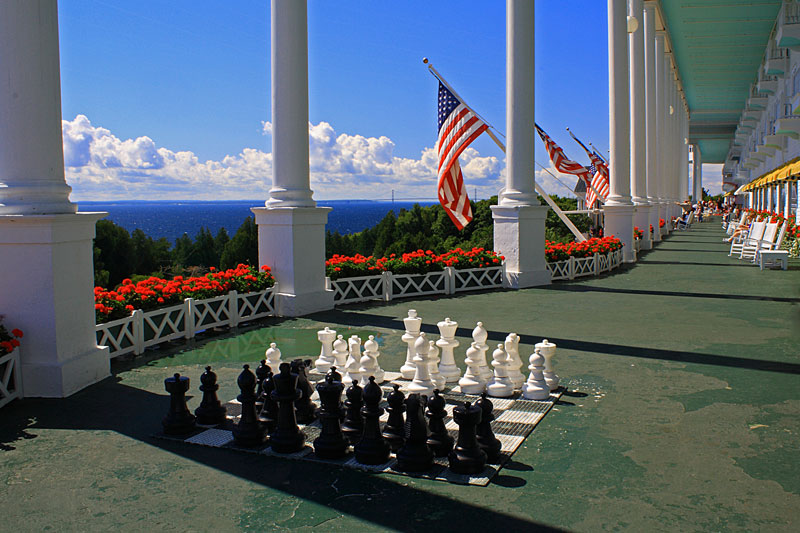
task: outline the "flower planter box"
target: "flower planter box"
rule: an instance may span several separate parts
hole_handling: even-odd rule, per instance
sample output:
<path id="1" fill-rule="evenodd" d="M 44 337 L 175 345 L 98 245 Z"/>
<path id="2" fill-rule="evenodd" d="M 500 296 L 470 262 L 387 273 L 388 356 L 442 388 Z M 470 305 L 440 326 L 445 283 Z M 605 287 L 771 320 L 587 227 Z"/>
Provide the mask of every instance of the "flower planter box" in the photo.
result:
<path id="1" fill-rule="evenodd" d="M 10 353 L 0 356 L 0 408 L 17 398 L 22 398 L 22 385 L 21 378 L 19 349 L 15 348 Z"/>

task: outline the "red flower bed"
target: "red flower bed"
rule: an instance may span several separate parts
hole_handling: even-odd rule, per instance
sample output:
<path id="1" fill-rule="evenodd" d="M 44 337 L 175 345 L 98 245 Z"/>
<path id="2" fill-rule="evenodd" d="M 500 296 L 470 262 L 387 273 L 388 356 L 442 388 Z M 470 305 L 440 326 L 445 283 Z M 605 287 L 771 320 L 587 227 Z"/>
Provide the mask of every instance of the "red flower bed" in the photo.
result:
<path id="1" fill-rule="evenodd" d="M 23 337 L 24 335 L 22 331 L 16 328 L 12 329 L 10 333 L 7 330 L 2 324 L 3 316 L 0 315 L 0 356 L 8 354 L 16 348 L 20 346 L 20 342 L 18 339 Z"/>
<path id="2" fill-rule="evenodd" d="M 634 237 L 637 239 L 641 239 L 643 236 L 643 230 L 635 226 L 634 227 Z M 651 227 L 651 232 L 652 230 L 652 225 Z"/>
<path id="3" fill-rule="evenodd" d="M 127 316 L 136 309 L 149 310 L 180 303 L 186 298 L 204 299 L 225 294 L 231 290 L 243 293 L 263 290 L 274 285 L 274 279 L 268 266 L 262 266 L 260 271 L 249 265 L 239 264 L 236 268 L 223 271 L 218 271 L 212 267 L 210 272 L 204 276 L 187 278 L 177 276 L 170 280 L 153 277 L 134 283 L 128 278 L 114 290 L 108 290 L 102 287 L 94 287 L 96 322 L 101 323 Z"/>
<path id="4" fill-rule="evenodd" d="M 545 241 L 545 255 L 548 262 L 566 261 L 570 257 L 583 258 L 592 256 L 596 253 L 605 254 L 622 248 L 622 244 L 620 240 L 613 236 L 598 238 L 592 238 L 582 242 L 574 241 L 570 243 L 554 243 L 549 241 Z"/>

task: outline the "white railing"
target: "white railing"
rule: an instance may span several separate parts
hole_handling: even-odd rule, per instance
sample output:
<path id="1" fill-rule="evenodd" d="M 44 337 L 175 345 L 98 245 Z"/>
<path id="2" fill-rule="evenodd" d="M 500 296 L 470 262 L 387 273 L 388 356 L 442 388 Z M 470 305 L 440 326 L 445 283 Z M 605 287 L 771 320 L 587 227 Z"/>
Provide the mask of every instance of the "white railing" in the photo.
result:
<path id="1" fill-rule="evenodd" d="M 580 277 L 595 276 L 599 275 L 603 272 L 609 271 L 619 266 L 622 262 L 623 255 L 621 249 L 604 254 L 597 253 L 592 256 L 581 258 L 570 257 L 569 259 L 561 261 L 547 263 L 547 267 L 551 274 L 552 281 L 561 280 L 571 280 Z"/>
<path id="2" fill-rule="evenodd" d="M 7 354 L 0 356 L 0 408 L 15 399 L 22 397 L 22 389 L 19 350 L 15 348 L 14 350 Z"/>
<path id="3" fill-rule="evenodd" d="M 135 310 L 131 316 L 96 325 L 97 345 L 109 347 L 111 358 L 128 353 L 141 354 L 148 347 L 179 338 L 190 339 L 203 330 L 216 327 L 235 327 L 243 322 L 274 315 L 274 302 L 275 286 L 262 291 L 240 294 L 234 290 L 225 295 L 204 299 L 187 298 L 181 304 L 149 311 Z"/>

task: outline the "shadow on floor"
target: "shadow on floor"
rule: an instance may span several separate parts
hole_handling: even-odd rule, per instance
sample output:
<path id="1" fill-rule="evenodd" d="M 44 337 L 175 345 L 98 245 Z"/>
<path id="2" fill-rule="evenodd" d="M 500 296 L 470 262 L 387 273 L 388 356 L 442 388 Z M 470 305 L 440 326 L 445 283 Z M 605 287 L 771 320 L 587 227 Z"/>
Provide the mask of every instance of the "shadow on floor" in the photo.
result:
<path id="1" fill-rule="evenodd" d="M 574 292 L 594 292 L 642 295 L 669 296 L 691 298 L 702 298 L 736 300 L 759 301 L 764 301 L 784 303 L 800 303 L 800 298 L 776 297 L 749 295 L 726 294 L 670 291 L 631 289 L 600 287 L 580 284 L 560 284 L 537 287 L 537 290 L 554 290 Z"/>

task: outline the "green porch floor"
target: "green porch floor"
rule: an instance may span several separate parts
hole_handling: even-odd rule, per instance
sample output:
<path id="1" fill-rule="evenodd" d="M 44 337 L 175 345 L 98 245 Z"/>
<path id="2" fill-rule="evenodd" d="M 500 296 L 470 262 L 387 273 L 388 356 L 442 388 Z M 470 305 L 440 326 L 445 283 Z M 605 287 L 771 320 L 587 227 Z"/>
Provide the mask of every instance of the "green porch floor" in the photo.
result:
<path id="1" fill-rule="evenodd" d="M 717 220 L 674 233 L 636 263 L 606 276 L 530 289 L 350 306 L 300 319 L 273 320 L 244 332 L 198 343 L 194 350 L 174 348 L 114 363 L 112 377 L 65 400 L 19 400 L 0 410 L 0 531 L 176 530 L 217 531 L 296 529 L 446 531 L 464 528 L 662 531 L 723 530 L 800 531 L 800 264 L 793 262 L 789 271 L 763 270 L 728 256 Z M 404 357 L 402 318 L 410 307 L 418 310 L 429 333 L 437 334 L 434 323 L 448 316 L 460 323 L 457 357 L 461 366 L 474 322 L 482 321 L 496 344 L 511 330 L 521 335 L 524 359 L 543 337 L 557 343 L 556 369 L 570 391 L 539 425 L 489 487 L 462 486 L 389 475 L 375 475 L 323 465 L 190 446 L 152 439 L 169 404 L 162 380 L 176 371 L 191 376 L 193 410 L 199 402 L 199 376 L 206 363 L 214 365 L 220 377 L 222 401 L 233 397 L 242 362 L 257 363 L 270 341 L 278 341 L 285 359 L 319 354 L 316 331 L 327 324 L 343 334 L 378 335 L 382 343 L 381 367 L 396 371 Z"/>

